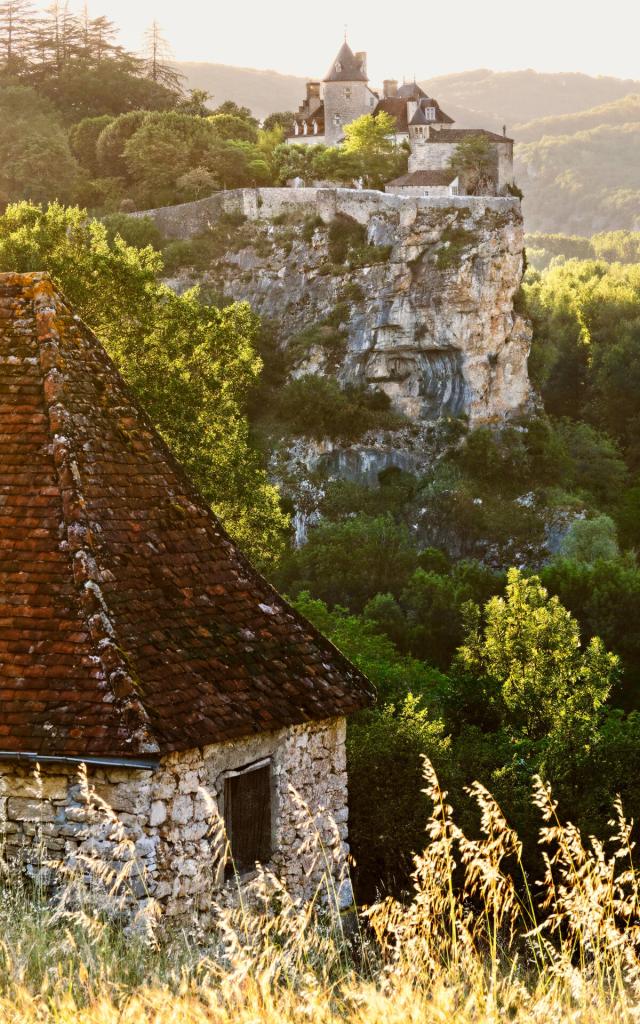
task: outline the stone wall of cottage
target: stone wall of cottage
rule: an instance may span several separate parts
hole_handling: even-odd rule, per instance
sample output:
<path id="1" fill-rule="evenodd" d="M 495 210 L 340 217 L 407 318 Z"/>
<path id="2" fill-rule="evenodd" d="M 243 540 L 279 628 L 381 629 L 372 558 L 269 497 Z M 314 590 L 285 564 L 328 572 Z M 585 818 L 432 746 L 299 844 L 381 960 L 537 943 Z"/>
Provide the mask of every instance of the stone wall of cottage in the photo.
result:
<path id="1" fill-rule="evenodd" d="M 277 875 L 294 897 L 311 897 L 329 864 L 334 878 L 342 884 L 347 848 L 346 722 L 340 719 L 292 727 L 165 757 L 156 771 L 89 767 L 88 782 L 100 800 L 87 803 L 87 791 L 74 768 L 56 764 L 43 765 L 37 778 L 31 765 L 0 762 L 0 849 L 5 858 L 20 858 L 35 865 L 43 856 L 73 864 L 81 853 L 102 859 L 118 870 L 128 858 L 136 863 L 127 885 L 132 899 L 142 902 L 156 898 L 169 918 L 196 915 L 205 922 L 213 899 L 232 898 L 238 886 L 235 878 L 224 882 L 221 858 L 220 824 L 223 816 L 224 775 L 269 757 L 272 765 L 273 858 L 265 867 Z M 343 886 L 342 901 L 348 902 L 348 885 Z"/>

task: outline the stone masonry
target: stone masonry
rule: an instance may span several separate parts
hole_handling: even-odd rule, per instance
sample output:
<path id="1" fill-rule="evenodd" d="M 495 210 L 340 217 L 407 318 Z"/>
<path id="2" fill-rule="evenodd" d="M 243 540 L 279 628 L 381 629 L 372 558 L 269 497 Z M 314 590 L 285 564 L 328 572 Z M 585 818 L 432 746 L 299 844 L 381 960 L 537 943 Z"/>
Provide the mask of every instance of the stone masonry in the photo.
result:
<path id="1" fill-rule="evenodd" d="M 272 860 L 263 866 L 274 873 L 295 897 L 311 897 L 329 864 L 338 883 L 343 877 L 347 851 L 347 796 L 344 718 L 303 725 L 166 756 L 156 770 L 137 771 L 118 767 L 89 768 L 89 785 L 114 812 L 131 844 L 136 867 L 132 877 L 132 892 L 141 902 L 150 897 L 158 901 L 168 917 L 195 917 L 205 924 L 212 901 L 236 890 L 236 879 L 224 881 L 223 848 L 216 838 L 224 811 L 224 779 L 227 772 L 269 757 L 272 765 Z M 32 765 L 0 762 L 0 842 L 8 859 L 19 857 L 33 862 L 39 854 L 34 840 L 40 835 L 48 857 L 70 864 L 80 854 L 95 854 L 109 864 L 123 853 L 116 849 L 120 831 L 104 814 L 88 805 L 75 768 L 56 764 L 43 764 L 38 778 Z"/>

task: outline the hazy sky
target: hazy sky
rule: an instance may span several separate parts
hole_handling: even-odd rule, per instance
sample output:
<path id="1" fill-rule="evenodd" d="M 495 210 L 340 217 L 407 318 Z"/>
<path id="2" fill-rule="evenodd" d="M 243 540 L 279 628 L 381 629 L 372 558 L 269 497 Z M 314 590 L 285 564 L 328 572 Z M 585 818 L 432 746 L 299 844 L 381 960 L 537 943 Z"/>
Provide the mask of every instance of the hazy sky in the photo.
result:
<path id="1" fill-rule="evenodd" d="M 246 0 L 88 0 L 91 14 L 104 14 L 121 26 L 123 44 L 139 50 L 145 27 L 156 18 L 179 60 L 205 61 L 260 68 L 301 75 L 323 76 L 339 45 L 347 22 L 349 40 L 354 49 L 368 51 L 370 76 L 375 83 L 385 77 L 424 77 L 481 67 L 497 70 L 532 68 L 542 71 L 573 71 L 640 79 L 640 0 L 608 0 L 603 4 L 588 0 L 452 0 L 442 2 L 407 0 L 401 3 L 327 0 L 320 2 Z M 80 9 L 82 0 L 71 0 L 70 7 Z M 46 7 L 50 0 L 42 0 L 37 6 Z"/>

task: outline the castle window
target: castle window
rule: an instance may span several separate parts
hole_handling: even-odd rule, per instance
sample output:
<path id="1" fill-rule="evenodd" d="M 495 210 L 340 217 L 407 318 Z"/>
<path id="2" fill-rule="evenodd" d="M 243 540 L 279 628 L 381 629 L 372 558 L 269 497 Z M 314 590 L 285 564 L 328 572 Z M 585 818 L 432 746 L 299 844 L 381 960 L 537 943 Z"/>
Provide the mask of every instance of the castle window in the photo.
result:
<path id="1" fill-rule="evenodd" d="M 344 90 L 344 95 L 346 99 L 351 99 L 352 95 L 352 91 L 351 88 L 347 87 Z"/>
<path id="2" fill-rule="evenodd" d="M 436 112 L 434 107 L 428 107 L 424 109 L 425 116 L 427 120 L 435 120 L 436 116 Z"/>
<path id="3" fill-rule="evenodd" d="M 335 113 L 333 118 L 333 122 L 335 126 L 340 126 L 342 122 L 341 115 L 337 113 Z"/>
<path id="4" fill-rule="evenodd" d="M 342 69 L 342 64 L 338 61 L 335 65 L 335 70 L 337 74 L 341 73 Z"/>
<path id="5" fill-rule="evenodd" d="M 230 847 L 232 863 L 228 863 L 225 870 L 225 877 L 233 877 L 234 871 L 240 874 L 254 870 L 256 862 L 267 863 L 272 853 L 271 761 L 267 759 L 229 773 L 224 777 L 224 818 L 225 828 Z"/>

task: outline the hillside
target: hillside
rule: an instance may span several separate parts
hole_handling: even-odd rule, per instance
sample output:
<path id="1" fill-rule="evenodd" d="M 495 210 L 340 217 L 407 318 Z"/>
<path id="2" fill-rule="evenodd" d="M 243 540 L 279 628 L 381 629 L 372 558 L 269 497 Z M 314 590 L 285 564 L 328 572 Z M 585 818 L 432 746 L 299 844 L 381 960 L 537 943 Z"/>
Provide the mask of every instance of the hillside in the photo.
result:
<path id="1" fill-rule="evenodd" d="M 523 206 L 527 230 L 587 235 L 600 231 L 623 229 L 634 231 L 640 229 L 640 122 L 620 125 L 604 125 L 571 135 L 544 138 L 540 141 L 518 146 L 516 150 L 516 177 L 525 194 Z"/>
<path id="2" fill-rule="evenodd" d="M 226 100 L 231 100 L 240 105 L 248 106 L 256 117 L 263 118 L 272 112 L 297 109 L 305 93 L 305 79 L 293 76 L 284 75 L 272 70 L 260 70 L 201 62 L 176 63 L 177 70 L 185 76 L 187 88 L 204 89 L 212 95 L 217 106 Z"/>
<path id="3" fill-rule="evenodd" d="M 482 117 L 484 124 L 506 123 L 512 130 L 535 119 L 573 113 L 616 101 L 632 93 L 640 93 L 640 82 L 609 77 L 594 77 L 577 73 L 540 73 L 530 69 L 511 72 L 497 72 L 481 69 L 424 80 L 420 83 L 425 90 L 435 95 L 450 114 L 468 122 Z"/>
<path id="4" fill-rule="evenodd" d="M 514 129 L 519 144 L 532 142 L 548 136 L 565 136 L 599 127 L 603 125 L 616 125 L 636 123 L 640 122 L 640 93 L 632 93 L 619 100 L 575 113 L 538 118 L 523 125 L 519 125 Z"/>

